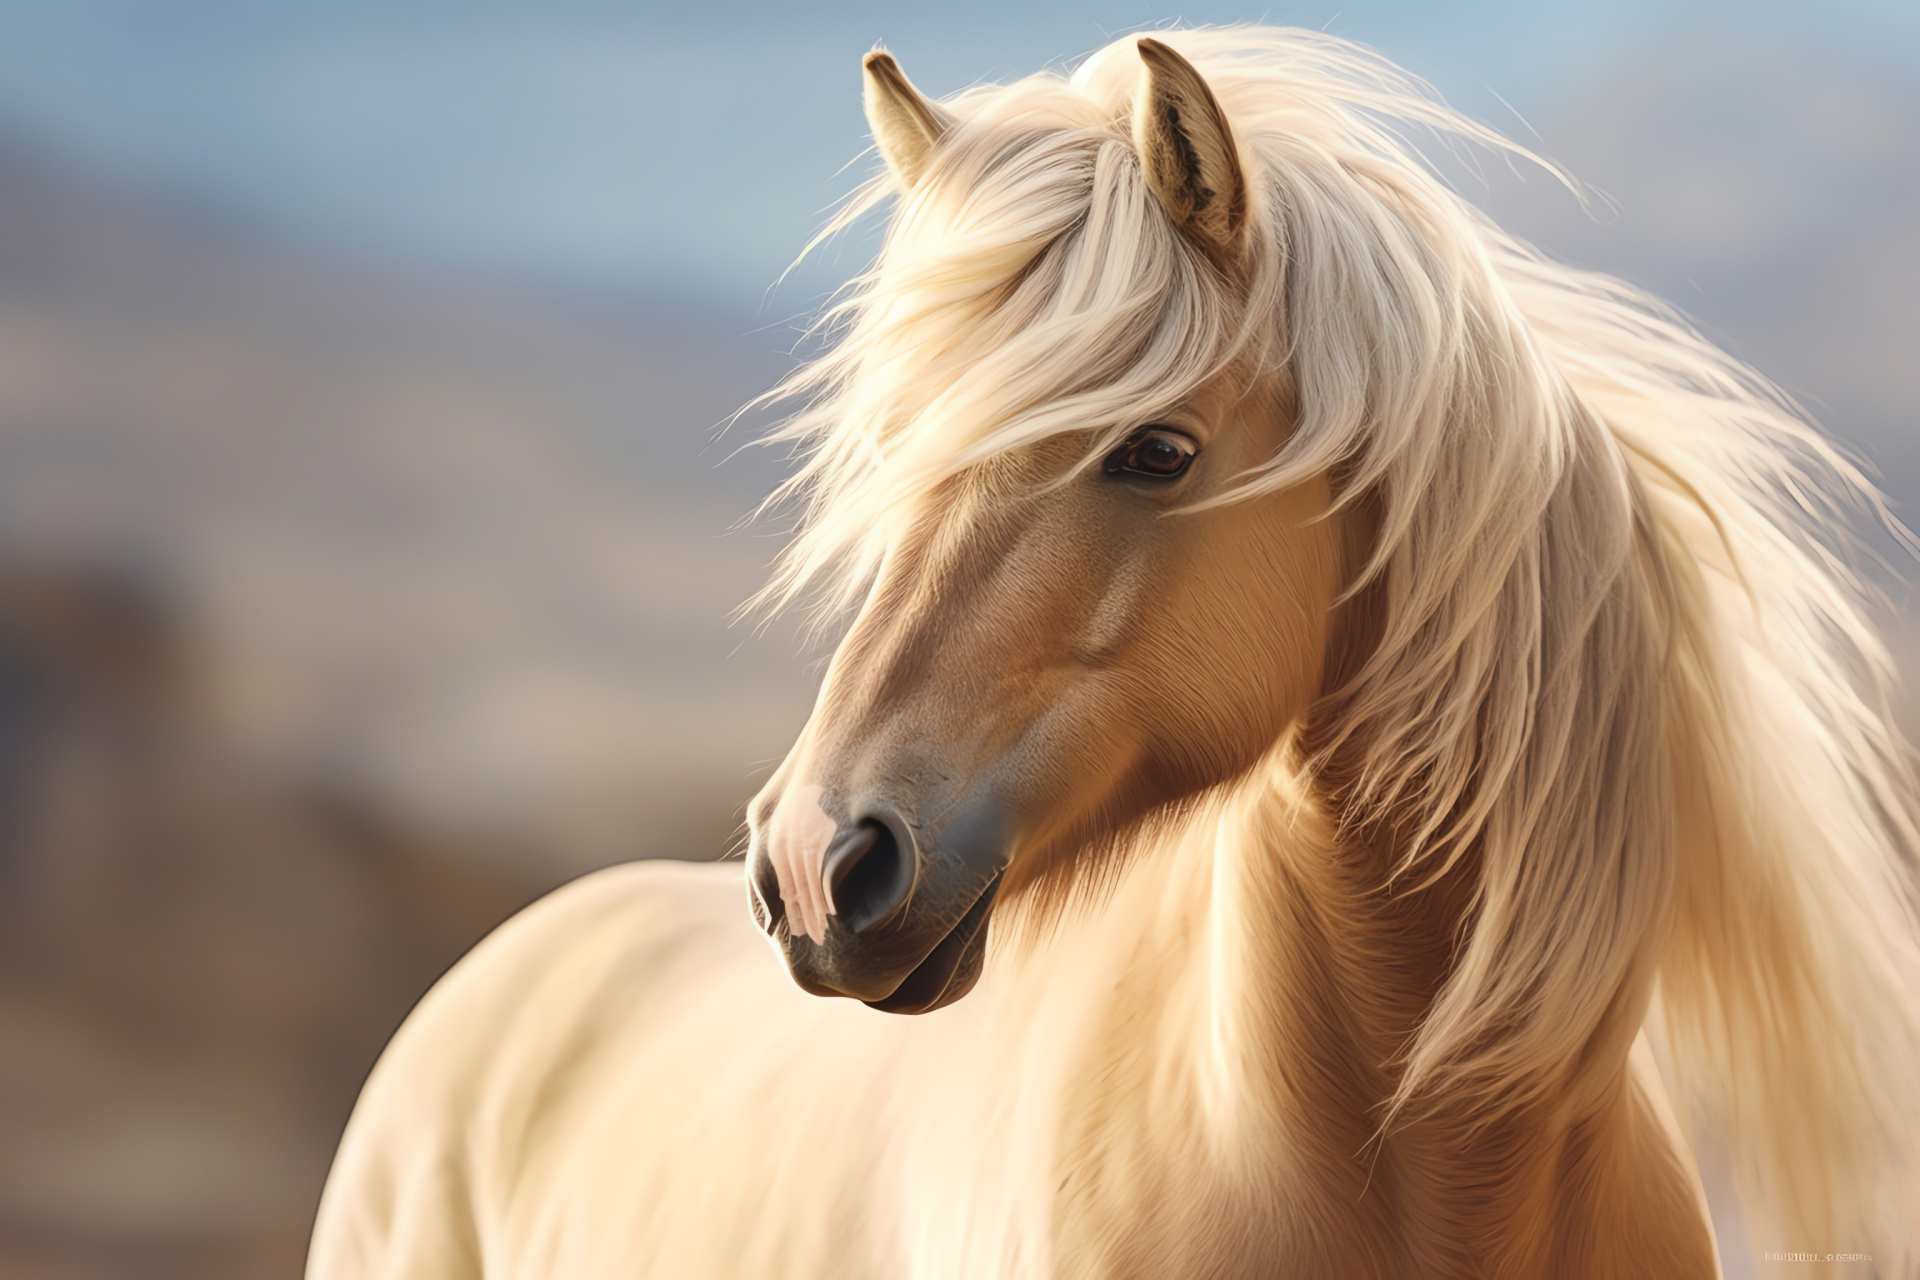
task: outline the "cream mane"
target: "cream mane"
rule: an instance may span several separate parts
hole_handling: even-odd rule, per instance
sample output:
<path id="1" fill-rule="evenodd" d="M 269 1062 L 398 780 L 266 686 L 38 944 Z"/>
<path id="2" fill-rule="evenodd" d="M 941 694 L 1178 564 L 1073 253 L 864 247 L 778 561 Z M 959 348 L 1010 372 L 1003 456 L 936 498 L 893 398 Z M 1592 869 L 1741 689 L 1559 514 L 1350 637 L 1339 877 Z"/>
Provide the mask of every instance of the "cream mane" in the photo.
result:
<path id="1" fill-rule="evenodd" d="M 1761 1246 L 1869 1238 L 1887 1275 L 1913 1266 L 1920 1187 L 1920 963 L 1913 778 L 1886 704 L 1891 672 L 1832 533 L 1848 508 L 1881 509 L 1871 487 L 1770 383 L 1707 343 L 1668 308 L 1615 280 L 1557 265 L 1495 226 L 1427 166 L 1408 133 L 1519 151 L 1441 105 L 1419 84 L 1349 43 L 1301 31 L 1241 28 L 1163 33 L 1207 78 L 1230 120 L 1249 182 L 1250 279 L 1234 288 L 1156 210 L 1124 124 L 1138 72 L 1130 38 L 1097 53 L 1075 72 L 971 89 L 942 103 L 957 122 L 893 214 L 880 260 L 826 316 L 832 347 L 781 390 L 804 404 L 783 433 L 806 461 L 782 496 L 803 505 L 801 530 L 767 595 L 776 604 L 815 590 L 830 608 L 858 600 L 918 499 L 945 477 L 1045 436 L 1088 432 L 1088 460 L 1234 363 L 1285 370 L 1298 392 L 1298 429 L 1245 491 L 1279 488 L 1320 472 L 1378 503 L 1381 527 L 1368 581 L 1385 599 L 1385 633 L 1374 657 L 1343 692 L 1338 742 L 1360 753 L 1351 811 L 1415 817 L 1402 874 L 1415 884 L 1473 850 L 1481 864 L 1477 911 L 1448 984 L 1410 1047 L 1397 1107 L 1440 1089 L 1495 1100 L 1540 1096 L 1603 1027 L 1621 989 L 1658 981 L 1649 1029 L 1685 1122 L 1729 1152 Z M 881 177 L 842 211 L 842 226 L 896 195 Z"/>

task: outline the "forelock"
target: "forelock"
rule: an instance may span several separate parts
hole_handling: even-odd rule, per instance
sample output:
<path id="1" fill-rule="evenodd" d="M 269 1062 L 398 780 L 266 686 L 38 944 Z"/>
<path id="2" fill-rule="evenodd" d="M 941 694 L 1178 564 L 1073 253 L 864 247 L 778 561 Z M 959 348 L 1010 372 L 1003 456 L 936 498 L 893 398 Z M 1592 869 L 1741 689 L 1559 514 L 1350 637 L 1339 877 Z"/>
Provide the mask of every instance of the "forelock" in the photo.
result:
<path id="1" fill-rule="evenodd" d="M 814 580 L 829 579 L 835 597 L 856 591 L 898 526 L 893 522 L 943 479 L 1002 453 L 1067 433 L 1085 433 L 1089 457 L 1113 440 L 1172 409 L 1227 364 L 1245 320 L 1243 303 L 1208 259 L 1179 233 L 1151 194 L 1121 120 L 1055 75 L 964 94 L 951 104 L 960 121 L 921 179 L 896 210 L 877 262 L 830 314 L 839 340 L 785 389 L 810 399 L 781 435 L 798 443 L 807 460 L 785 493 L 806 504 L 801 534 L 771 595 L 783 600 Z"/>

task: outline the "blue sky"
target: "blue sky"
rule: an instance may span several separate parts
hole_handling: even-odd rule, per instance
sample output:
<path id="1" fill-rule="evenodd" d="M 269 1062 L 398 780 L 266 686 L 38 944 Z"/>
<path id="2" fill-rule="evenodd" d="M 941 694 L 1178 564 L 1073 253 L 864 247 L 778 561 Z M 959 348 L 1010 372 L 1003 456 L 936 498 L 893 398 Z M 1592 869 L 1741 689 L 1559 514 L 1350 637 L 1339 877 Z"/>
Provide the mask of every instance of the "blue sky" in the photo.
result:
<path id="1" fill-rule="evenodd" d="M 1805 42 L 1920 75 L 1920 4 L 1899 0 L 1828 3 L 1413 3 L 1407 1 L 1177 4 L 1154 0 L 990 0 L 962 5 L 735 3 L 667 5 L 556 0 L 337 0 L 323 4 L 273 0 L 0 0 L 0 133 L 93 174 L 251 231 L 389 259 L 709 312 L 732 321 L 802 312 L 865 252 L 859 241 L 827 254 L 769 297 L 768 288 L 863 165 L 842 169 L 865 146 L 856 58 L 881 41 L 934 93 L 1072 58 L 1125 30 L 1172 21 L 1263 20 L 1324 28 L 1371 44 L 1432 80 L 1455 104 L 1512 130 L 1511 107 L 1533 120 L 1630 52 L 1677 38 Z"/>

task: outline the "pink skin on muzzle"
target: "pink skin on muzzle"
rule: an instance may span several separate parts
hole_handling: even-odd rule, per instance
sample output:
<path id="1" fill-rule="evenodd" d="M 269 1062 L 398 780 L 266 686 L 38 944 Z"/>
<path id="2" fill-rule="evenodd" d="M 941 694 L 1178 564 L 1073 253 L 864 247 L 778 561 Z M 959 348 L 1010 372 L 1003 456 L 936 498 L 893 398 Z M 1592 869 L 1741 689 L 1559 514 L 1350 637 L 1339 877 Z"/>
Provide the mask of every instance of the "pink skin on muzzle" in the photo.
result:
<path id="1" fill-rule="evenodd" d="M 830 886 L 825 882 L 824 858 L 837 830 L 837 823 L 818 804 L 824 788 L 816 784 L 786 788 L 766 827 L 768 859 L 775 873 L 790 929 L 819 944 L 826 936 L 827 917 L 836 913 Z"/>

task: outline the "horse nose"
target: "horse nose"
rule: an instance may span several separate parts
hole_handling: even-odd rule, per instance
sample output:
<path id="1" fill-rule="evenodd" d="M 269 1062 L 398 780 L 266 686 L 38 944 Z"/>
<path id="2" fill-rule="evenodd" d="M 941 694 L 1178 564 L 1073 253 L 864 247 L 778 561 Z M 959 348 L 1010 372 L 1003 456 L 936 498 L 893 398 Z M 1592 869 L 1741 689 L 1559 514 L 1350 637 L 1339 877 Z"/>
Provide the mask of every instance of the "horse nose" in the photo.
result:
<path id="1" fill-rule="evenodd" d="M 831 910 L 854 935 L 862 934 L 894 914 L 911 894 L 914 878 L 914 860 L 910 833 L 894 814 L 869 816 L 839 831 L 824 856 L 823 867 Z"/>
<path id="2" fill-rule="evenodd" d="M 753 919 L 761 931 L 772 937 L 778 925 L 786 918 L 785 904 L 779 889 L 776 874 L 771 861 L 762 858 L 749 861 L 748 872 L 749 902 Z"/>

